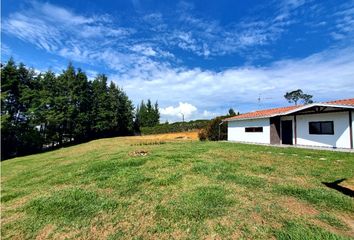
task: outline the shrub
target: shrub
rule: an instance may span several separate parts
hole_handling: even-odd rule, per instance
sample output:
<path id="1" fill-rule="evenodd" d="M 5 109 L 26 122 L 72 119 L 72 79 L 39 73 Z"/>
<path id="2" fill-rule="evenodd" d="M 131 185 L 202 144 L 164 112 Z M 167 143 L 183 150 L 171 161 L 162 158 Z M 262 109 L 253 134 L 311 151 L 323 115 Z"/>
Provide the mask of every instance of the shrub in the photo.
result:
<path id="1" fill-rule="evenodd" d="M 212 119 L 206 128 L 206 132 L 208 140 L 215 141 L 222 140 L 226 140 L 227 138 L 227 123 L 222 123 L 222 121 L 224 117 L 217 117 L 213 119 Z M 220 134 L 219 132 L 220 130 Z"/>
<path id="2" fill-rule="evenodd" d="M 207 133 L 205 129 L 201 129 L 198 133 L 198 137 L 200 141 L 205 141 L 207 138 Z"/>

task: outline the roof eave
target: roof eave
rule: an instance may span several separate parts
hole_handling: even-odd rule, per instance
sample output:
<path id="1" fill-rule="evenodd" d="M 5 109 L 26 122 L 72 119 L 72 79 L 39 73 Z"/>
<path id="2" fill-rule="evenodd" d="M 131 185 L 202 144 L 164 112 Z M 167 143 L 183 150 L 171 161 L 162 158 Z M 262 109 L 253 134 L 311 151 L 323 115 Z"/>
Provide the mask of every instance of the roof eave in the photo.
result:
<path id="1" fill-rule="evenodd" d="M 328 104 L 318 103 L 314 103 L 312 104 L 304 105 L 304 106 L 291 110 L 290 111 L 279 114 L 278 115 L 278 116 L 282 116 L 298 112 L 309 108 L 317 106 L 322 107 L 326 107 L 341 108 L 354 109 L 354 106 L 348 105 L 344 105 Z M 324 111 L 323 113 L 325 113 Z"/>
<path id="2" fill-rule="evenodd" d="M 255 119 L 260 119 L 269 118 L 277 116 L 284 116 L 301 111 L 309 108 L 317 106 L 322 107 L 344 108 L 349 109 L 354 109 L 354 106 L 350 105 L 344 105 L 330 104 L 316 103 L 312 103 L 314 104 L 309 104 L 283 113 L 269 115 L 258 117 L 253 117 L 239 118 L 233 119 L 231 118 L 222 120 L 225 122 L 234 121 L 248 120 Z M 323 113 L 325 113 L 324 111 Z"/>
<path id="3" fill-rule="evenodd" d="M 267 116 L 255 117 L 247 118 L 243 118 L 229 119 L 225 119 L 223 120 L 224 122 L 235 121 L 247 120 L 258 119 L 271 118 L 269 117 L 279 116 L 277 115 L 269 115 Z"/>

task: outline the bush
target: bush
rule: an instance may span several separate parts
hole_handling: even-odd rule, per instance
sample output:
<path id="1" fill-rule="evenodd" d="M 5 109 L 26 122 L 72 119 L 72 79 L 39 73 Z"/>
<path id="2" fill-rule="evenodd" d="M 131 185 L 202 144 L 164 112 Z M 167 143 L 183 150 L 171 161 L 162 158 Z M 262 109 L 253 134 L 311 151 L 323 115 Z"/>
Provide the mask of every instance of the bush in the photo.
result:
<path id="1" fill-rule="evenodd" d="M 207 138 L 207 133 L 205 129 L 201 129 L 198 133 L 198 137 L 200 141 L 205 141 Z"/>
<path id="2" fill-rule="evenodd" d="M 222 121 L 224 117 L 217 117 L 213 119 L 212 119 L 206 128 L 206 132 L 208 140 L 214 141 L 223 140 L 227 140 L 227 123 L 222 123 Z M 220 134 L 219 132 L 220 130 Z"/>

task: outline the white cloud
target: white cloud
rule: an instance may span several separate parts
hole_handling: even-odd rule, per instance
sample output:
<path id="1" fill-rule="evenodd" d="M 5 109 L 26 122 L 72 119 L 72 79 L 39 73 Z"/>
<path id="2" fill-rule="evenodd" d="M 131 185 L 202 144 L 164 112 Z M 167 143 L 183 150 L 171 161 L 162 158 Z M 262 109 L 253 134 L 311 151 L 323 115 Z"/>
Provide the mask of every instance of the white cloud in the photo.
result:
<path id="1" fill-rule="evenodd" d="M 141 44 L 136 44 L 138 45 L 133 45 L 131 48 L 132 51 L 140 53 L 147 56 L 156 56 L 157 52 L 155 50 L 154 51 L 152 47 Z"/>
<path id="2" fill-rule="evenodd" d="M 203 117 L 207 118 L 211 118 L 220 115 L 218 113 L 207 111 L 209 110 L 204 110 L 202 114 Z"/>
<path id="3" fill-rule="evenodd" d="M 163 109 L 162 114 L 179 115 L 181 105 L 173 107 L 177 102 L 185 103 L 186 102 L 197 109 L 221 109 L 217 112 L 226 112 L 231 105 L 241 112 L 259 108 L 257 99 L 260 93 L 265 98 L 273 98 L 262 103 L 262 107 L 282 106 L 287 104 L 283 97 L 284 92 L 300 88 L 305 92 L 314 95 L 316 101 L 353 97 L 354 87 L 352 83 L 354 78 L 354 47 L 344 49 L 334 49 L 315 54 L 303 59 L 293 59 L 276 62 L 267 67 L 242 67 L 230 68 L 219 72 L 197 69 L 175 68 L 165 65 L 155 66 L 151 64 L 149 71 L 144 71 L 146 75 L 140 74 L 139 69 L 132 69 L 128 73 L 111 78 L 116 80 L 119 85 L 124 87 L 130 97 L 137 103 L 142 99 L 146 99 L 152 96 L 158 100 L 160 105 Z M 199 113 L 195 110 L 193 117 L 203 116 L 203 112 Z"/>
<path id="4" fill-rule="evenodd" d="M 112 24 L 112 19 L 107 15 L 101 15 L 83 16 L 75 13 L 67 9 L 48 3 L 33 2 L 30 8 L 13 13 L 3 20 L 3 31 L 7 34 L 14 36 L 26 42 L 29 42 L 41 49 L 72 59 L 82 61 L 89 61 L 94 53 L 100 53 L 102 49 L 112 42 L 112 38 L 115 41 L 125 38 L 135 31 L 129 28 L 120 27 Z M 99 47 L 97 44 L 98 38 L 100 42 Z"/>
<path id="5" fill-rule="evenodd" d="M 300 88 L 315 96 L 315 100 L 322 100 L 352 97 L 354 90 L 353 84 L 354 74 L 354 47 L 348 47 L 343 49 L 335 48 L 314 54 L 302 59 L 291 59 L 284 61 L 271 62 L 265 67 L 248 66 L 227 68 L 220 71 L 207 70 L 198 68 L 182 67 L 174 55 L 168 51 L 175 46 L 200 56 L 209 57 L 234 53 L 241 54 L 243 50 L 275 42 L 292 22 L 291 11 L 302 6 L 304 1 L 289 0 L 274 16 L 266 19 L 249 19 L 227 26 L 221 26 L 218 22 L 194 17 L 187 12 L 191 9 L 187 8 L 175 26 L 166 25 L 163 16 L 157 13 L 143 17 L 144 22 L 158 26 L 150 31 L 163 31 L 150 38 L 139 39 L 129 38 L 134 32 L 142 29 L 148 31 L 145 24 L 138 30 L 112 25 L 113 19 L 108 15 L 96 16 L 83 16 L 66 9 L 47 3 L 35 3 L 32 8 L 13 13 L 3 20 L 3 28 L 4 32 L 64 58 L 94 65 L 102 64 L 112 71 L 110 77 L 118 83 L 136 103 L 152 97 L 158 100 L 161 107 L 161 112 L 164 116 L 179 117 L 182 111 L 186 118 L 212 117 L 215 112 L 226 113 L 230 105 L 244 112 L 256 108 L 258 95 L 274 98 L 269 102 L 270 107 L 276 105 L 284 105 L 283 94 L 287 91 Z M 333 33 L 333 37 L 344 38 L 353 21 L 349 18 L 343 18 L 343 22 L 337 22 L 341 31 Z M 257 56 L 268 57 L 267 53 L 255 48 L 250 57 Z M 337 16 L 348 16 L 349 10 Z M 57 15 L 51 18 L 51 11 Z M 95 72 L 88 72 L 92 77 Z"/>
<path id="6" fill-rule="evenodd" d="M 1 54 L 2 56 L 6 55 L 8 56 L 12 54 L 12 51 L 9 46 L 8 46 L 2 42 L 1 45 Z"/>
<path id="7" fill-rule="evenodd" d="M 186 119 L 190 118 L 193 113 L 197 111 L 197 107 L 189 103 L 185 102 L 179 102 L 179 105 L 175 107 L 174 106 L 170 106 L 165 108 L 161 108 L 160 111 L 161 115 L 176 117 L 181 117 L 181 119 L 183 114 L 185 119 Z"/>

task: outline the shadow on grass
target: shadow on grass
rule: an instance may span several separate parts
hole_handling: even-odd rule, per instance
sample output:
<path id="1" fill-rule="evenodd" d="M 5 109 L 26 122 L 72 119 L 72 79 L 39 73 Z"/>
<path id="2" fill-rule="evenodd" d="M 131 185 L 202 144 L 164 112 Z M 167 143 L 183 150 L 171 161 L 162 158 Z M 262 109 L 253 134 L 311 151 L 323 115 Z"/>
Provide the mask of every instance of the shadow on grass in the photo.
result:
<path id="1" fill-rule="evenodd" d="M 347 179 L 344 178 L 342 179 L 340 179 L 333 182 L 323 182 L 321 183 L 328 187 L 336 190 L 344 194 L 353 198 L 354 198 L 354 191 L 350 189 L 339 185 L 339 184 Z"/>

